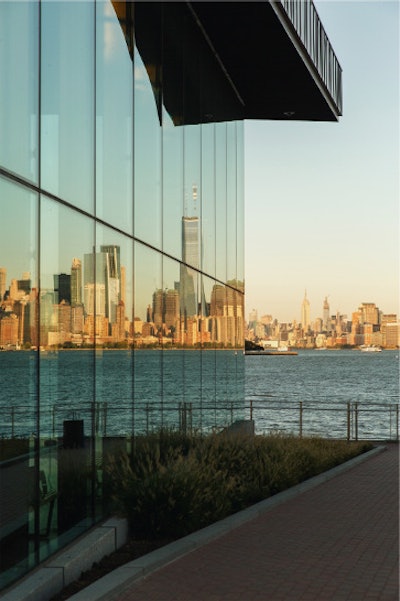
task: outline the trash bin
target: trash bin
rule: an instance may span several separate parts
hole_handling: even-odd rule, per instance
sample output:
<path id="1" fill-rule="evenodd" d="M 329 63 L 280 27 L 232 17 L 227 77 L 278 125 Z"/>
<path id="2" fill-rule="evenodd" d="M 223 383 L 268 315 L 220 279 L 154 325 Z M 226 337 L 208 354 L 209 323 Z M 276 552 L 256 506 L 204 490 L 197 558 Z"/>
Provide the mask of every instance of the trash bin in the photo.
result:
<path id="1" fill-rule="evenodd" d="M 84 448 L 84 420 L 65 420 L 63 423 L 63 447 L 68 449 Z"/>

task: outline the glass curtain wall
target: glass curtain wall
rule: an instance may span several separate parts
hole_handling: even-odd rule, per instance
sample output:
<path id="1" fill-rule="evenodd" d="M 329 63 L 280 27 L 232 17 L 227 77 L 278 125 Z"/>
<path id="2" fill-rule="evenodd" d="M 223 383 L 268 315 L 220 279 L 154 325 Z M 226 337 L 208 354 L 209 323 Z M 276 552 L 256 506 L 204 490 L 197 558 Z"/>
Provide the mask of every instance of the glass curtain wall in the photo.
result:
<path id="1" fill-rule="evenodd" d="M 244 395 L 243 318 L 243 131 L 241 122 L 214 123 L 211 113 L 204 119 L 205 91 L 222 102 L 228 88 L 185 4 L 114 2 L 107 0 L 72 2 L 0 2 L 0 307 L 0 473 L 2 488 L 0 519 L 0 589 L 8 585 L 107 514 L 104 493 L 108 456 L 120 448 L 133 453 L 132 438 L 166 427 L 208 432 L 221 429 L 243 416 Z"/>

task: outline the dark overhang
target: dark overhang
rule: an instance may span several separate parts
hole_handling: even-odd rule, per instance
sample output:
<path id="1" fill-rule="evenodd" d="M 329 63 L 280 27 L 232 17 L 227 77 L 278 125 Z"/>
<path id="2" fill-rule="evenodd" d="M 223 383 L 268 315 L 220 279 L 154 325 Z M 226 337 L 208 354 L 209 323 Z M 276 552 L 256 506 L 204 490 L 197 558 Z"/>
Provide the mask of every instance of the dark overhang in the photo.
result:
<path id="1" fill-rule="evenodd" d="M 283 1 L 234 2 L 137 2 L 135 7 L 136 37 L 138 48 L 146 65 L 157 98 L 157 90 L 163 89 L 159 102 L 164 104 L 176 124 L 185 124 L 238 119 L 283 119 L 322 121 L 336 121 L 341 113 L 341 70 L 312 2 Z M 163 65 L 159 72 L 153 66 L 159 63 Z"/>

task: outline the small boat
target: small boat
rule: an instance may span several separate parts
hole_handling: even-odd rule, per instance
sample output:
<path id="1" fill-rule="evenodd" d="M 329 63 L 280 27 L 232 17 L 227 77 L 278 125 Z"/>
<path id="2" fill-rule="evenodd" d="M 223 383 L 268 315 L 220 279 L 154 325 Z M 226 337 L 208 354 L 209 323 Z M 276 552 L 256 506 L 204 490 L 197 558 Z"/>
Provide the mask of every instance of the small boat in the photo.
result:
<path id="1" fill-rule="evenodd" d="M 378 346 L 372 345 L 363 345 L 359 347 L 361 352 L 382 352 L 382 348 Z"/>
<path id="2" fill-rule="evenodd" d="M 298 355 L 297 351 L 285 350 L 274 349 L 270 348 L 272 349 L 258 350 L 246 350 L 245 353 L 247 355 L 272 355 L 277 356 Z"/>

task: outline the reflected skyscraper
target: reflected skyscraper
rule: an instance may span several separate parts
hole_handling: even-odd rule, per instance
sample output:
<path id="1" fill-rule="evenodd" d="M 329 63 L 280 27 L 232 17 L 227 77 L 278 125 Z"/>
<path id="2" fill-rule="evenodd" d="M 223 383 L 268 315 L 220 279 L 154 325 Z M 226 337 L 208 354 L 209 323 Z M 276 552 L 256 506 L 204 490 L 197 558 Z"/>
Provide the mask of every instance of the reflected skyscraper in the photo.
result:
<path id="1" fill-rule="evenodd" d="M 56 302 L 59 303 L 63 301 L 71 305 L 71 275 L 63 273 L 53 275 L 54 283 L 54 291 L 56 294 Z"/>
<path id="2" fill-rule="evenodd" d="M 184 262 L 198 269 L 200 261 L 199 258 L 199 217 L 182 217 L 182 258 Z"/>
<path id="3" fill-rule="evenodd" d="M 181 310 L 182 314 L 186 317 L 196 315 L 198 310 L 198 304 L 197 283 L 198 275 L 196 270 L 199 266 L 199 217 L 182 217 L 182 257 L 184 264 L 181 264 L 180 271 L 180 288 Z M 193 270 L 189 265 L 197 268 Z"/>
<path id="4" fill-rule="evenodd" d="M 120 298 L 120 280 L 119 247 L 115 246 L 102 246 L 100 253 L 88 254 L 84 254 L 84 303 L 86 313 L 90 315 L 97 315 L 107 317 L 110 324 L 115 323 L 117 318 L 117 309 Z"/>
<path id="5" fill-rule="evenodd" d="M 72 259 L 71 274 L 71 280 L 70 278 L 71 286 L 71 305 L 73 306 L 82 305 L 82 262 L 77 258 Z"/>
<path id="6" fill-rule="evenodd" d="M 199 309 L 198 305 L 199 299 L 199 275 L 197 270 L 200 268 L 200 222 L 199 217 L 195 215 L 197 208 L 197 201 L 198 195 L 197 186 L 193 184 L 192 191 L 192 204 L 191 208 L 192 216 L 182 216 L 182 259 L 183 263 L 180 267 L 180 283 L 179 287 L 181 308 L 181 313 L 185 318 L 197 315 Z"/>

